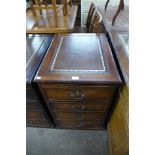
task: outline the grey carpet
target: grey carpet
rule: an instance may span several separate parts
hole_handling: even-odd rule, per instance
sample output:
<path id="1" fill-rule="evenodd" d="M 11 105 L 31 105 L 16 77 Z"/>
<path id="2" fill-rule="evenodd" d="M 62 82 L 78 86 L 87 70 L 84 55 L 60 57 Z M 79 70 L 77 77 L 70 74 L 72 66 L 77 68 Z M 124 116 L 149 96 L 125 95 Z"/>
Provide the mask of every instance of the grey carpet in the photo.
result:
<path id="1" fill-rule="evenodd" d="M 34 128 L 27 128 L 27 133 L 26 137 L 27 137 L 26 143 L 26 147 L 27 155 L 108 155 L 108 151 L 107 132 L 106 130 L 72 130 L 54 129 Z"/>

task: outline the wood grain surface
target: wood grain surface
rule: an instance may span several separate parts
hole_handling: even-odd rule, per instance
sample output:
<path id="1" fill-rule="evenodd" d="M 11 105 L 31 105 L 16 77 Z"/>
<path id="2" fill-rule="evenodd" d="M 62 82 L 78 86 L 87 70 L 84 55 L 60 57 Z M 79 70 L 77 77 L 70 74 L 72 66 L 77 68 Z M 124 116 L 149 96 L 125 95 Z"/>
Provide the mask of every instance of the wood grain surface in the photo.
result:
<path id="1" fill-rule="evenodd" d="M 46 104 L 53 118 L 57 128 L 87 129 L 101 129 L 105 128 L 108 115 L 112 105 L 114 104 L 114 99 L 118 91 L 121 82 L 111 51 L 107 40 L 104 34 L 57 34 L 54 39 L 48 50 L 46 55 L 33 81 L 37 83 Z"/>
<path id="2" fill-rule="evenodd" d="M 110 47 L 106 37 L 104 34 L 95 34 L 60 34 L 56 35 L 40 68 L 36 76 L 35 77 L 35 81 L 40 82 L 61 82 L 63 83 L 64 81 L 69 83 L 80 82 L 90 83 L 93 82 L 106 84 L 113 83 L 118 83 L 116 84 L 122 83 L 118 73 L 116 65 L 112 55 Z M 78 77 L 78 79 L 74 79 L 74 77 Z"/>
<path id="3" fill-rule="evenodd" d="M 38 10 L 36 10 L 36 17 L 32 15 L 31 11 L 29 9 L 26 13 L 26 33 L 32 34 L 33 32 L 34 34 L 41 33 L 63 33 L 72 32 L 73 28 L 74 28 L 77 12 L 77 5 L 73 5 L 72 7 L 68 6 L 68 12 L 67 16 L 64 16 L 63 13 L 62 9 L 57 12 L 57 16 L 54 16 L 54 14 L 53 10 L 48 10 L 44 9 L 42 10 L 42 14 L 41 16 Z"/>

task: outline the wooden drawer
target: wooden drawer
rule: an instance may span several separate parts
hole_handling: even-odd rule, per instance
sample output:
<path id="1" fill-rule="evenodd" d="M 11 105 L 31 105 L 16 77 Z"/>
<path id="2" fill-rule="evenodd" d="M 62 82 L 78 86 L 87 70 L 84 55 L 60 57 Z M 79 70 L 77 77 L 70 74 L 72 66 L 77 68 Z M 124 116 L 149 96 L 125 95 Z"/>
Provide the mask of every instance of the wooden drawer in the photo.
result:
<path id="1" fill-rule="evenodd" d="M 35 100 L 36 99 L 36 95 L 34 91 L 33 92 L 32 88 L 28 87 L 26 89 L 26 99 L 31 100 Z"/>
<path id="2" fill-rule="evenodd" d="M 64 121 L 67 120 L 71 121 L 75 121 L 75 120 L 77 121 L 82 120 L 80 121 L 95 120 L 102 120 L 104 121 L 106 117 L 106 112 L 53 112 L 54 118 L 58 121 L 62 121 L 60 120 Z"/>
<path id="3" fill-rule="evenodd" d="M 104 122 L 100 121 L 60 121 L 59 122 L 58 121 L 56 125 L 57 127 L 68 128 L 100 128 L 104 127 Z"/>
<path id="4" fill-rule="evenodd" d="M 42 110 L 40 103 L 39 104 L 38 100 L 31 100 L 27 99 L 26 102 L 26 108 L 28 111 L 35 110 Z"/>
<path id="5" fill-rule="evenodd" d="M 26 123 L 28 127 L 50 127 L 51 126 L 47 120 L 45 119 L 38 119 L 40 120 L 34 119 L 27 119 Z"/>
<path id="6" fill-rule="evenodd" d="M 76 101 L 74 102 L 70 101 L 62 102 L 48 101 L 48 106 L 50 110 L 57 111 L 57 110 L 60 111 L 58 110 L 62 111 L 60 110 L 64 111 L 62 110 L 66 111 L 64 110 L 71 111 L 105 111 L 109 109 L 107 108 L 109 108 L 111 104 L 110 102 L 102 101 L 92 101 L 94 102 L 90 101 L 89 102 L 87 101 Z"/>
<path id="7" fill-rule="evenodd" d="M 72 85 L 68 86 L 64 85 L 57 85 L 43 84 L 39 86 L 41 87 L 44 94 L 47 100 L 49 99 L 58 100 L 108 100 L 108 101 L 113 99 L 114 94 L 115 90 L 115 87 L 111 86 L 76 86 Z"/>
<path id="8" fill-rule="evenodd" d="M 26 114 L 27 119 L 46 119 L 45 115 L 44 115 L 43 111 L 37 110 L 39 111 L 27 111 Z"/>

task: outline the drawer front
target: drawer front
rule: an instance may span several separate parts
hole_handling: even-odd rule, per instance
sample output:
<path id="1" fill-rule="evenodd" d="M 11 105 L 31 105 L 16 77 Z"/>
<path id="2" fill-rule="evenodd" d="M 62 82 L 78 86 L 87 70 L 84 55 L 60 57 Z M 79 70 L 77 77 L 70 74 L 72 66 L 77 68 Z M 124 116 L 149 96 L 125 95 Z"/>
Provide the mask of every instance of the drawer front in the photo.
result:
<path id="1" fill-rule="evenodd" d="M 35 119 L 40 119 L 38 120 L 42 119 L 46 119 L 45 115 L 44 115 L 43 111 L 39 111 L 41 110 L 37 111 L 27 111 L 26 114 L 26 118 L 31 120 L 32 118 L 32 120 Z"/>
<path id="2" fill-rule="evenodd" d="M 31 100 L 27 99 L 26 102 L 26 107 L 27 111 L 38 110 L 42 110 L 42 108 L 39 102 L 37 101 L 39 100 Z"/>
<path id="3" fill-rule="evenodd" d="M 111 104 L 110 102 L 106 102 L 104 101 L 100 102 L 96 101 L 92 102 L 91 101 L 89 102 L 85 101 L 87 102 L 82 101 L 80 102 L 81 101 L 69 102 L 70 101 L 66 102 L 68 101 L 64 102 L 56 102 L 48 101 L 48 106 L 50 110 L 56 111 L 59 110 L 57 111 L 61 110 L 59 111 L 63 110 L 62 111 L 68 110 L 66 111 L 104 111 L 108 110 Z"/>
<path id="4" fill-rule="evenodd" d="M 42 108 L 38 102 L 37 100 L 27 100 L 26 107 L 26 116 L 27 126 L 32 127 L 30 126 L 35 127 L 46 126 L 50 126 L 50 125 Z"/>
<path id="5" fill-rule="evenodd" d="M 48 85 L 43 84 L 45 85 L 40 85 L 45 96 L 48 101 L 48 99 L 59 100 L 108 100 L 108 101 L 113 99 L 114 94 L 115 90 L 115 87 L 111 86 L 74 86 L 50 85 L 46 84 Z"/>
<path id="6" fill-rule="evenodd" d="M 104 122 L 100 121 L 61 121 L 57 122 L 57 127 L 68 128 L 100 128 L 104 127 Z"/>
<path id="7" fill-rule="evenodd" d="M 67 121 L 65 120 L 72 121 L 80 121 L 95 120 L 100 120 L 104 121 L 106 117 L 106 112 L 95 112 L 97 113 L 93 112 L 53 112 L 54 118 L 58 121 Z"/>
<path id="8" fill-rule="evenodd" d="M 50 127 L 51 126 L 47 120 L 45 119 L 40 120 L 34 119 L 32 120 L 26 120 L 27 127 Z"/>
<path id="9" fill-rule="evenodd" d="M 45 116 L 43 112 L 44 111 L 26 111 L 26 123 L 27 127 L 50 127 L 51 126 L 48 120 Z"/>
<path id="10" fill-rule="evenodd" d="M 33 91 L 31 87 L 26 87 L 26 99 L 33 100 L 37 99 L 36 98 L 36 95 L 34 91 Z"/>

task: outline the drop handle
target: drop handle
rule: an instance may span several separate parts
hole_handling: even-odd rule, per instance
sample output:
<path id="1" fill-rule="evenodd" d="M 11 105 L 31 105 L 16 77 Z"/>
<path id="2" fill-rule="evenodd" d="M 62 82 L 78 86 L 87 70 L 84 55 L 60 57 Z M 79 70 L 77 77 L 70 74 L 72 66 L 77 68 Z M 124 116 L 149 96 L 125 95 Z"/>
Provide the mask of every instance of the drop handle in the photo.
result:
<path id="1" fill-rule="evenodd" d="M 72 109 L 77 110 L 84 110 L 85 106 L 86 105 L 83 105 L 80 107 L 73 105 L 72 104 Z"/>
<path id="2" fill-rule="evenodd" d="M 79 100 L 84 98 L 85 96 L 85 94 L 81 92 L 79 93 L 78 89 L 76 92 L 71 92 L 70 96 L 74 98 L 75 99 Z"/>
<path id="3" fill-rule="evenodd" d="M 78 120 L 80 120 L 84 119 L 84 115 L 82 114 L 74 114 L 74 116 L 73 117 Z"/>

